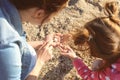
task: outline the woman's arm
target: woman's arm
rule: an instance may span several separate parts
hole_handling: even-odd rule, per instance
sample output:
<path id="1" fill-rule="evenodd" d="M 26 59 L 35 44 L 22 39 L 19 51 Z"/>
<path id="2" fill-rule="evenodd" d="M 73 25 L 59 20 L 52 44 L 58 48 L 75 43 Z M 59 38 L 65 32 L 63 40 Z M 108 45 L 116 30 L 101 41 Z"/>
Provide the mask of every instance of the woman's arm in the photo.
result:
<path id="1" fill-rule="evenodd" d="M 39 75 L 42 68 L 44 64 L 44 62 L 41 62 L 37 60 L 36 64 L 34 68 L 28 76 L 26 80 L 38 80 Z"/>
<path id="2" fill-rule="evenodd" d="M 47 40 L 43 42 L 43 44 L 38 48 L 38 50 L 37 50 L 37 61 L 36 61 L 36 64 L 35 66 L 29 75 L 26 80 L 37 80 L 39 76 L 42 67 L 43 67 L 44 64 L 54 56 L 52 55 L 52 51 L 50 50 L 52 46 L 51 45 L 52 44 L 52 41 L 49 41 L 49 38 L 47 38 Z M 51 40 L 51 39 L 50 40 Z"/>
<path id="3" fill-rule="evenodd" d="M 41 69 L 45 63 L 46 62 L 50 59 L 52 58 L 52 54 L 50 53 L 49 52 L 49 44 L 45 43 L 47 44 L 42 45 L 42 47 L 36 52 L 38 53 L 37 60 L 36 64 L 34 68 L 29 75 L 26 80 L 37 80 L 39 76 L 39 74 L 41 70 Z"/>
<path id="4" fill-rule="evenodd" d="M 42 45 L 44 41 L 31 41 L 27 43 L 30 44 L 35 50 L 39 49 L 41 45 Z"/>

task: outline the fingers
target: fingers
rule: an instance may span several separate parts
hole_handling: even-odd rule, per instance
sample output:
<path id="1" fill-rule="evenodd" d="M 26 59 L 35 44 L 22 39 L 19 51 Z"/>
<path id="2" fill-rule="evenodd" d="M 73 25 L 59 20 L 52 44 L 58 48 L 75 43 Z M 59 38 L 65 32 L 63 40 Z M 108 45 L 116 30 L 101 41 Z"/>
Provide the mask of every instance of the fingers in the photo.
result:
<path id="1" fill-rule="evenodd" d="M 60 36 L 57 36 L 61 34 L 49 34 L 51 35 L 47 35 L 45 39 L 45 42 L 47 42 L 52 46 L 57 46 L 60 42 Z"/>
<path id="2" fill-rule="evenodd" d="M 54 34 L 55 37 L 59 37 L 60 39 L 60 40 L 68 38 L 72 35 L 68 34 L 65 34 L 58 33 Z"/>
<path id="3" fill-rule="evenodd" d="M 54 36 L 52 45 L 55 46 L 59 45 L 60 43 L 60 37 L 56 36 Z"/>
<path id="4" fill-rule="evenodd" d="M 59 48 L 61 52 L 61 54 L 65 56 L 70 58 L 72 60 L 77 57 L 77 56 L 73 50 L 68 46 L 66 46 L 60 45 Z"/>
<path id="5" fill-rule="evenodd" d="M 72 51 L 69 46 L 65 45 L 67 46 L 62 45 L 60 45 L 58 46 L 62 53 L 70 53 Z"/>
<path id="6" fill-rule="evenodd" d="M 67 42 L 67 41 L 71 35 L 70 34 L 66 34 L 56 33 L 55 34 L 51 34 L 46 36 L 45 41 L 50 43 L 51 45 L 55 47 L 59 45 L 59 44 L 63 44 Z"/>
<path id="7" fill-rule="evenodd" d="M 37 55 L 38 59 L 44 62 L 48 61 L 48 60 L 52 59 L 53 56 L 52 51 L 52 46 L 50 46 L 49 42 L 44 42 L 44 44 L 40 47 L 38 51 L 37 50 L 38 56 Z"/>
<path id="8" fill-rule="evenodd" d="M 49 42 L 44 42 L 42 46 L 38 49 L 38 51 L 43 50 L 45 51 L 46 50 L 49 48 L 50 44 Z"/>
<path id="9" fill-rule="evenodd" d="M 62 36 L 64 35 L 60 33 L 56 33 L 53 35 L 58 36 Z"/>

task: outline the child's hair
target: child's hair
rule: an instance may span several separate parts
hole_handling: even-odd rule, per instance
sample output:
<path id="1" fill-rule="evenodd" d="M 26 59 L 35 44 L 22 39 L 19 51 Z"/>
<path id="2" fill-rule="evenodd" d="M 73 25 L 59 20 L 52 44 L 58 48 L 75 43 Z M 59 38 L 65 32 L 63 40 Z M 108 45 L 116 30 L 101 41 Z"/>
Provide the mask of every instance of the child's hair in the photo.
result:
<path id="1" fill-rule="evenodd" d="M 82 44 L 87 43 L 89 46 L 91 55 L 96 57 L 101 58 L 105 61 L 105 64 L 98 70 L 102 70 L 109 66 L 113 63 L 117 61 L 120 56 L 120 21 L 118 17 L 118 12 L 119 14 L 118 7 L 115 5 L 118 3 L 114 2 L 108 2 L 110 3 L 106 3 L 105 7 L 107 13 L 108 11 L 108 16 L 106 17 L 100 17 L 95 19 L 91 21 L 86 24 L 85 25 L 85 29 L 81 32 L 79 32 L 74 35 L 73 36 L 75 45 L 84 45 Z"/>
<path id="2" fill-rule="evenodd" d="M 68 1 L 69 0 L 9 0 L 11 3 L 15 5 L 17 9 L 22 10 L 29 9 L 30 8 L 37 7 L 41 9 L 45 10 L 46 14 L 51 14 L 51 13 L 59 11 L 61 8 L 65 7 L 65 6 Z"/>

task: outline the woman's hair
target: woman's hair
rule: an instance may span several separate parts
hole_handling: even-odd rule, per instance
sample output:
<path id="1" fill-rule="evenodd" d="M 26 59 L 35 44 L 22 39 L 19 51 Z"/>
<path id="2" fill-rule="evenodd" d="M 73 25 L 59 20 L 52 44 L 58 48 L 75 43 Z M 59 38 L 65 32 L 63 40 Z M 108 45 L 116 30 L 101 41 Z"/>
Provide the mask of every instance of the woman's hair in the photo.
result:
<path id="1" fill-rule="evenodd" d="M 38 26 L 41 27 L 43 25 L 44 21 L 50 17 L 52 13 L 56 13 L 65 7 L 66 7 L 67 3 L 69 0 L 8 0 L 19 10 L 24 10 L 36 7 L 44 10 L 46 15 L 46 16 L 42 21 L 40 26 Z M 40 27 L 39 29 L 39 31 L 37 35 L 39 36 L 40 35 Z"/>
<path id="2" fill-rule="evenodd" d="M 73 36 L 75 45 L 84 45 L 82 44 L 87 43 L 89 46 L 91 55 L 96 57 L 101 58 L 105 61 L 105 65 L 101 66 L 101 70 L 104 69 L 109 66 L 120 58 L 120 21 L 118 17 L 118 7 L 115 5 L 118 3 L 114 2 L 108 2 L 110 3 L 106 3 L 105 8 L 106 12 L 108 13 L 107 17 L 100 17 L 93 20 L 85 24 L 85 28 L 81 33 L 81 31 L 77 33 L 74 35 Z"/>
<path id="3" fill-rule="evenodd" d="M 66 4 L 68 1 L 69 0 L 9 0 L 12 4 L 16 6 L 17 9 L 22 10 L 29 9 L 30 8 L 37 7 L 41 9 L 44 9 L 47 14 L 52 14 L 50 13 L 56 12 L 63 8 Z"/>

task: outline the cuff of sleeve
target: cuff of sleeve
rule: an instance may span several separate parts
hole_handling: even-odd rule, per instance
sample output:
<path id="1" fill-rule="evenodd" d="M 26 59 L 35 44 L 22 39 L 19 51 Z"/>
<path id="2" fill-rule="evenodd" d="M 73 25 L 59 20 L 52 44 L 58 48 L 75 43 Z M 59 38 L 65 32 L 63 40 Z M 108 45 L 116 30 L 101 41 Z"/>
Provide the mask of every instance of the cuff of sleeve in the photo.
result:
<path id="1" fill-rule="evenodd" d="M 77 69 L 81 67 L 81 68 L 85 66 L 85 65 L 81 59 L 80 58 L 76 58 L 73 60 L 73 64 L 75 67 Z"/>

